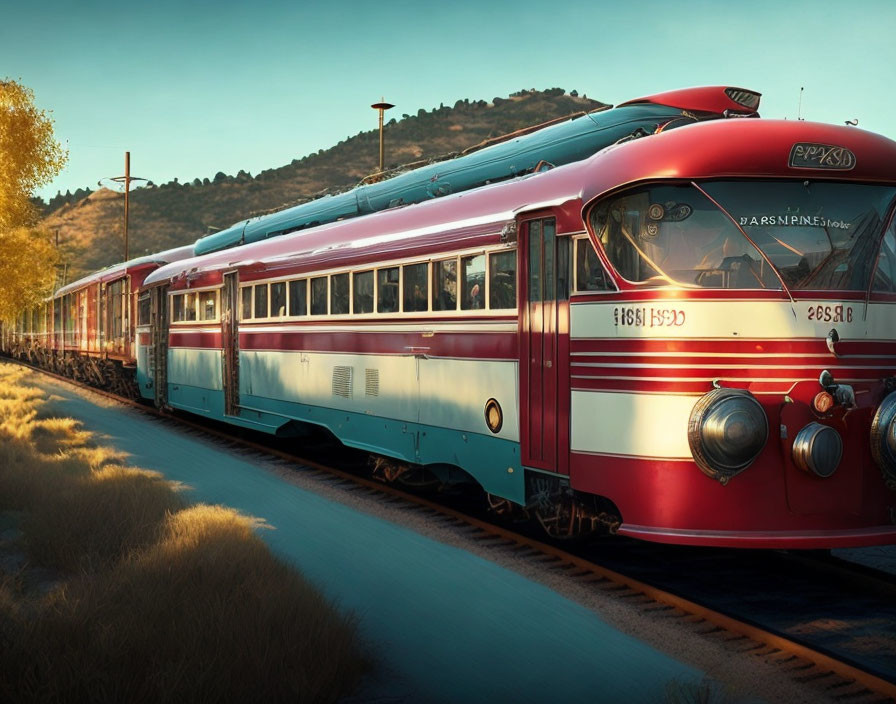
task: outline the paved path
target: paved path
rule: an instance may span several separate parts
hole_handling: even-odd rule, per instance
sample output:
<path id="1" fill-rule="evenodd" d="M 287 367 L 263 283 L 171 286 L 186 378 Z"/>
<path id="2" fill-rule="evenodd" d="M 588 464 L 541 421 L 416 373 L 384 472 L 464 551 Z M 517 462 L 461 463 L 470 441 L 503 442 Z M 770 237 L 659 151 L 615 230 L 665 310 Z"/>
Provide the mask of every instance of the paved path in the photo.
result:
<path id="1" fill-rule="evenodd" d="M 387 665 L 387 674 L 365 688 L 364 698 L 379 701 L 434 702 L 663 702 L 665 686 L 671 680 L 700 679 L 703 674 L 610 627 L 594 613 L 539 584 L 481 558 L 290 484 L 274 473 L 123 407 L 98 405 L 63 384 L 41 382 L 53 396 L 53 412 L 82 420 L 84 428 L 100 435 L 98 439 L 130 454 L 133 465 L 158 471 L 190 487 L 188 497 L 198 502 L 225 504 L 262 519 L 273 528 L 261 533 L 274 551 L 293 564 L 342 607 L 353 611 L 360 617 L 360 630 L 375 657 Z"/>

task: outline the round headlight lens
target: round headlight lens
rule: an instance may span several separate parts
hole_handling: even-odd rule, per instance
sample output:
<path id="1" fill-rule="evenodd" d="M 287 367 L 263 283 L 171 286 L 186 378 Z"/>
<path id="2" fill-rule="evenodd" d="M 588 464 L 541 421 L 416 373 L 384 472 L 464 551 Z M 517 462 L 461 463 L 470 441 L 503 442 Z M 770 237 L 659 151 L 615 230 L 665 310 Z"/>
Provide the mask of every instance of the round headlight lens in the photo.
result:
<path id="1" fill-rule="evenodd" d="M 794 463 L 805 472 L 812 473 L 823 478 L 830 477 L 837 468 L 842 456 L 842 440 L 839 433 L 834 428 L 815 422 L 811 422 L 797 433 L 794 442 L 792 453 Z"/>
<path id="2" fill-rule="evenodd" d="M 882 473 L 886 484 L 890 489 L 896 491 L 896 392 L 891 392 L 882 402 L 878 408 L 871 425 L 870 441 L 872 454 Z"/>
<path id="3" fill-rule="evenodd" d="M 720 388 L 712 391 L 700 398 L 693 408 L 689 421 L 688 438 L 691 451 L 696 462 L 704 473 L 724 484 L 732 477 L 744 470 L 756 459 L 766 444 L 768 436 L 768 421 L 761 404 L 747 390 Z"/>

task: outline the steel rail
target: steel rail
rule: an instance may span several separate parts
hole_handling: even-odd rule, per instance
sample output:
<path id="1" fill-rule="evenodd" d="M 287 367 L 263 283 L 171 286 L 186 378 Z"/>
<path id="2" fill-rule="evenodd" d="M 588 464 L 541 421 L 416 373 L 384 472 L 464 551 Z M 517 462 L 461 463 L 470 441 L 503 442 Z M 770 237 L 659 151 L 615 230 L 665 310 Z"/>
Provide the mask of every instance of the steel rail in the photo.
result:
<path id="1" fill-rule="evenodd" d="M 10 361 L 66 383 L 124 404 L 153 416 L 169 419 L 207 435 L 223 439 L 232 446 L 238 446 L 353 483 L 381 494 L 398 498 L 408 503 L 452 519 L 475 528 L 488 536 L 501 538 L 502 542 L 516 544 L 557 560 L 552 566 L 569 566 L 577 569 L 577 577 L 592 575 L 642 595 L 656 602 L 676 609 L 738 636 L 746 637 L 760 645 L 797 657 L 846 680 L 853 681 L 873 693 L 896 701 L 896 683 L 881 678 L 868 671 L 757 625 L 743 621 L 574 555 L 560 548 L 477 518 L 382 482 L 370 479 L 244 438 L 235 437 L 222 431 L 186 418 L 181 414 L 162 410 L 128 399 L 20 361 L 6 358 Z"/>

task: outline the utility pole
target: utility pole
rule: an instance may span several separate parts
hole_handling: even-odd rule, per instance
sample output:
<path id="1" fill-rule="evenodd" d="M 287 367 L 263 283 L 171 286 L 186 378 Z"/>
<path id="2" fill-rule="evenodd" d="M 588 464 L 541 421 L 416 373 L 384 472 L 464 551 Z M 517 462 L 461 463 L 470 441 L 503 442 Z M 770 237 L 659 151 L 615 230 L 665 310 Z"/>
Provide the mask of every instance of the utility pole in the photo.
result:
<path id="1" fill-rule="evenodd" d="M 124 182 L 125 186 L 124 215 L 124 261 L 129 261 L 129 235 L 128 231 L 129 219 L 129 197 L 130 175 L 130 151 L 125 151 L 125 169 Z"/>
<path id="2" fill-rule="evenodd" d="M 387 103 L 381 96 L 381 102 L 370 105 L 372 108 L 378 110 L 379 116 L 379 172 L 381 173 L 384 169 L 384 130 L 383 117 L 385 110 L 391 109 L 395 105 Z"/>
<path id="3" fill-rule="evenodd" d="M 129 258 L 129 193 L 131 181 L 145 181 L 148 179 L 137 177 L 131 177 L 130 172 L 130 152 L 126 150 L 125 155 L 125 176 L 109 177 L 99 180 L 97 185 L 102 187 L 102 181 L 107 180 L 124 184 L 124 259 L 125 263 Z"/>

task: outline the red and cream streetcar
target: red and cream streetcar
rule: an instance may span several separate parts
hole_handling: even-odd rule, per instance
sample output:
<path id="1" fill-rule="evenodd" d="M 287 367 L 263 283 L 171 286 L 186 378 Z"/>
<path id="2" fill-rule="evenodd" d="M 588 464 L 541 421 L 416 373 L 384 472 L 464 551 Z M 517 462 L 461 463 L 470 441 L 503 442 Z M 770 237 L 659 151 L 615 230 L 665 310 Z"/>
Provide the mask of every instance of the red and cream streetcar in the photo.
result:
<path id="1" fill-rule="evenodd" d="M 663 104 L 678 113 L 583 160 L 466 191 L 340 221 L 309 225 L 289 234 L 174 262 L 150 272 L 142 285 L 136 342 L 140 392 L 158 403 L 279 435 L 300 435 L 309 424 L 324 427 L 345 444 L 371 452 L 381 475 L 479 483 L 496 509 L 525 509 L 557 537 L 605 527 L 624 535 L 660 542 L 760 548 L 820 548 L 896 543 L 896 143 L 858 128 L 752 118 L 760 96 L 740 89 L 707 88 L 663 94 L 625 105 Z"/>

